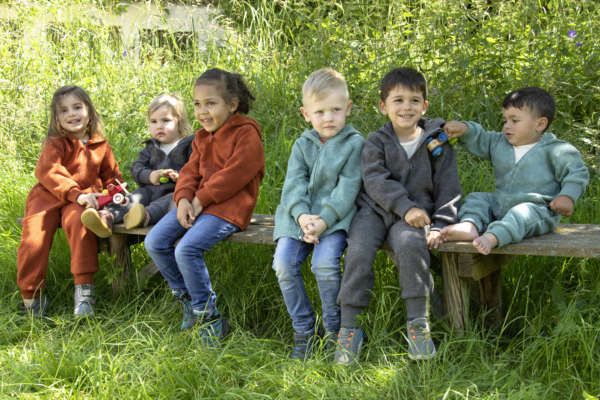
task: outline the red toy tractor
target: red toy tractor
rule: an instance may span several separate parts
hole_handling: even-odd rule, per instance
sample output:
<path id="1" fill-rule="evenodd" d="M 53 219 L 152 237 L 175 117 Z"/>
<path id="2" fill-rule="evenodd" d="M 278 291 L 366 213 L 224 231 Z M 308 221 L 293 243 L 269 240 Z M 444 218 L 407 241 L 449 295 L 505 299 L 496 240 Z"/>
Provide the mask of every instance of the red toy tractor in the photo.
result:
<path id="1" fill-rule="evenodd" d="M 130 193 L 126 190 L 127 184 L 126 182 L 120 182 L 119 180 L 115 180 L 118 184 L 109 184 L 107 189 L 103 190 L 104 195 L 97 198 L 99 210 L 111 202 L 118 205 L 126 205 L 129 203 L 129 199 L 125 195 Z"/>

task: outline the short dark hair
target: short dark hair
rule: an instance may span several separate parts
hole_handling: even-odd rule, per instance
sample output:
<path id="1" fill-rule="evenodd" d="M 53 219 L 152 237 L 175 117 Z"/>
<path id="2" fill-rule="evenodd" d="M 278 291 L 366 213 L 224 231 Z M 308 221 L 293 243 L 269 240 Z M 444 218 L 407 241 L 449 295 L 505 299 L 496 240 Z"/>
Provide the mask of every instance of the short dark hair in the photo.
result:
<path id="1" fill-rule="evenodd" d="M 240 74 L 233 73 L 216 68 L 212 68 L 203 73 L 196 81 L 194 87 L 205 84 L 216 85 L 222 96 L 228 103 L 234 98 L 238 98 L 238 107 L 236 111 L 240 113 L 247 114 L 251 107 L 251 102 L 255 99 Z"/>
<path id="2" fill-rule="evenodd" d="M 411 68 L 396 68 L 385 75 L 382 80 L 380 86 L 380 100 L 385 101 L 388 96 L 390 91 L 397 86 L 402 86 L 421 92 L 424 100 L 427 100 L 427 83 L 425 77 L 419 72 Z"/>
<path id="3" fill-rule="evenodd" d="M 503 109 L 511 107 L 519 109 L 525 107 L 529 108 L 532 112 L 536 113 L 538 117 L 546 117 L 548 121 L 546 128 L 547 129 L 553 120 L 555 113 L 555 102 L 552 96 L 544 89 L 537 87 L 525 87 L 511 92 L 504 98 L 502 105 Z"/>

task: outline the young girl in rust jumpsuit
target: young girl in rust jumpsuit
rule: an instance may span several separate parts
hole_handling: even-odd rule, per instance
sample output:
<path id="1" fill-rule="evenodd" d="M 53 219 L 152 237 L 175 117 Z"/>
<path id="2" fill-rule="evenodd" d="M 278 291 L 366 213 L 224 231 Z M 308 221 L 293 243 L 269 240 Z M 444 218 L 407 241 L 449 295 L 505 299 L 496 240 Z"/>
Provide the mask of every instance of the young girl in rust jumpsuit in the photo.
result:
<path id="1" fill-rule="evenodd" d="M 97 245 L 96 236 L 82 225 L 80 216 L 86 207 L 98 208 L 97 198 L 105 187 L 116 179 L 122 179 L 118 166 L 110 146 L 102 135 L 102 123 L 87 93 L 77 86 L 64 86 L 55 91 L 51 104 L 51 121 L 35 171 L 38 182 L 32 189 L 27 198 L 21 240 L 17 256 L 17 281 L 23 300 L 22 309 L 40 317 L 47 309 L 48 301 L 43 292 L 50 249 L 55 231 L 60 226 L 65 232 L 71 251 L 71 271 L 74 276 L 75 290 L 74 314 L 78 316 L 94 315 L 93 282 L 94 273 L 98 270 Z"/>

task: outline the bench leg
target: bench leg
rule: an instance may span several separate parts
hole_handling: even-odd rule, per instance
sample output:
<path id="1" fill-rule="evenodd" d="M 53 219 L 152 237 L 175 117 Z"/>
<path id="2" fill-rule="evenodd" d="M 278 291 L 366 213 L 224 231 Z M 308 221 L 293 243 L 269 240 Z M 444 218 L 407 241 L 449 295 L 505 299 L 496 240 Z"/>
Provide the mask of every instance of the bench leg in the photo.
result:
<path id="1" fill-rule="evenodd" d="M 501 271 L 500 269 L 483 278 L 479 282 L 479 301 L 482 309 L 489 312 L 486 317 L 485 324 L 488 328 L 495 328 L 499 326 L 502 320 L 502 302 L 501 279 Z"/>
<path id="2" fill-rule="evenodd" d="M 109 237 L 109 254 L 113 257 L 112 266 L 114 271 L 120 271 L 119 275 L 112 283 L 113 296 L 116 296 L 123 292 L 130 280 L 131 268 L 131 258 L 130 249 L 127 237 L 125 234 L 114 234 Z"/>
<path id="3" fill-rule="evenodd" d="M 442 267 L 444 290 L 444 300 L 450 325 L 455 329 L 461 333 L 464 329 L 468 314 L 468 287 L 466 281 L 460 279 L 458 272 L 459 258 L 459 254 L 453 253 L 442 253 Z"/>

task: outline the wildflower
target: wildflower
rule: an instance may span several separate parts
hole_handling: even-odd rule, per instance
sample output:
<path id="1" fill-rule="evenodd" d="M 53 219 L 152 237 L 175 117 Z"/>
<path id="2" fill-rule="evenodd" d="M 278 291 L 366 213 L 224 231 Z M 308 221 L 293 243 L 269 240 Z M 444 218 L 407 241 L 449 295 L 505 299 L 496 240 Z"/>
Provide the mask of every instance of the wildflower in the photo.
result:
<path id="1" fill-rule="evenodd" d="M 128 53 L 127 54 L 127 50 L 125 50 L 122 52 L 122 56 L 125 57 L 126 57 Z"/>
<path id="2" fill-rule="evenodd" d="M 570 38 L 574 38 L 576 35 L 576 31 L 574 30 L 569 30 L 567 36 Z"/>
<path id="3" fill-rule="evenodd" d="M 581 42 L 577 42 L 576 45 L 578 47 L 582 46 L 584 44 Z"/>

